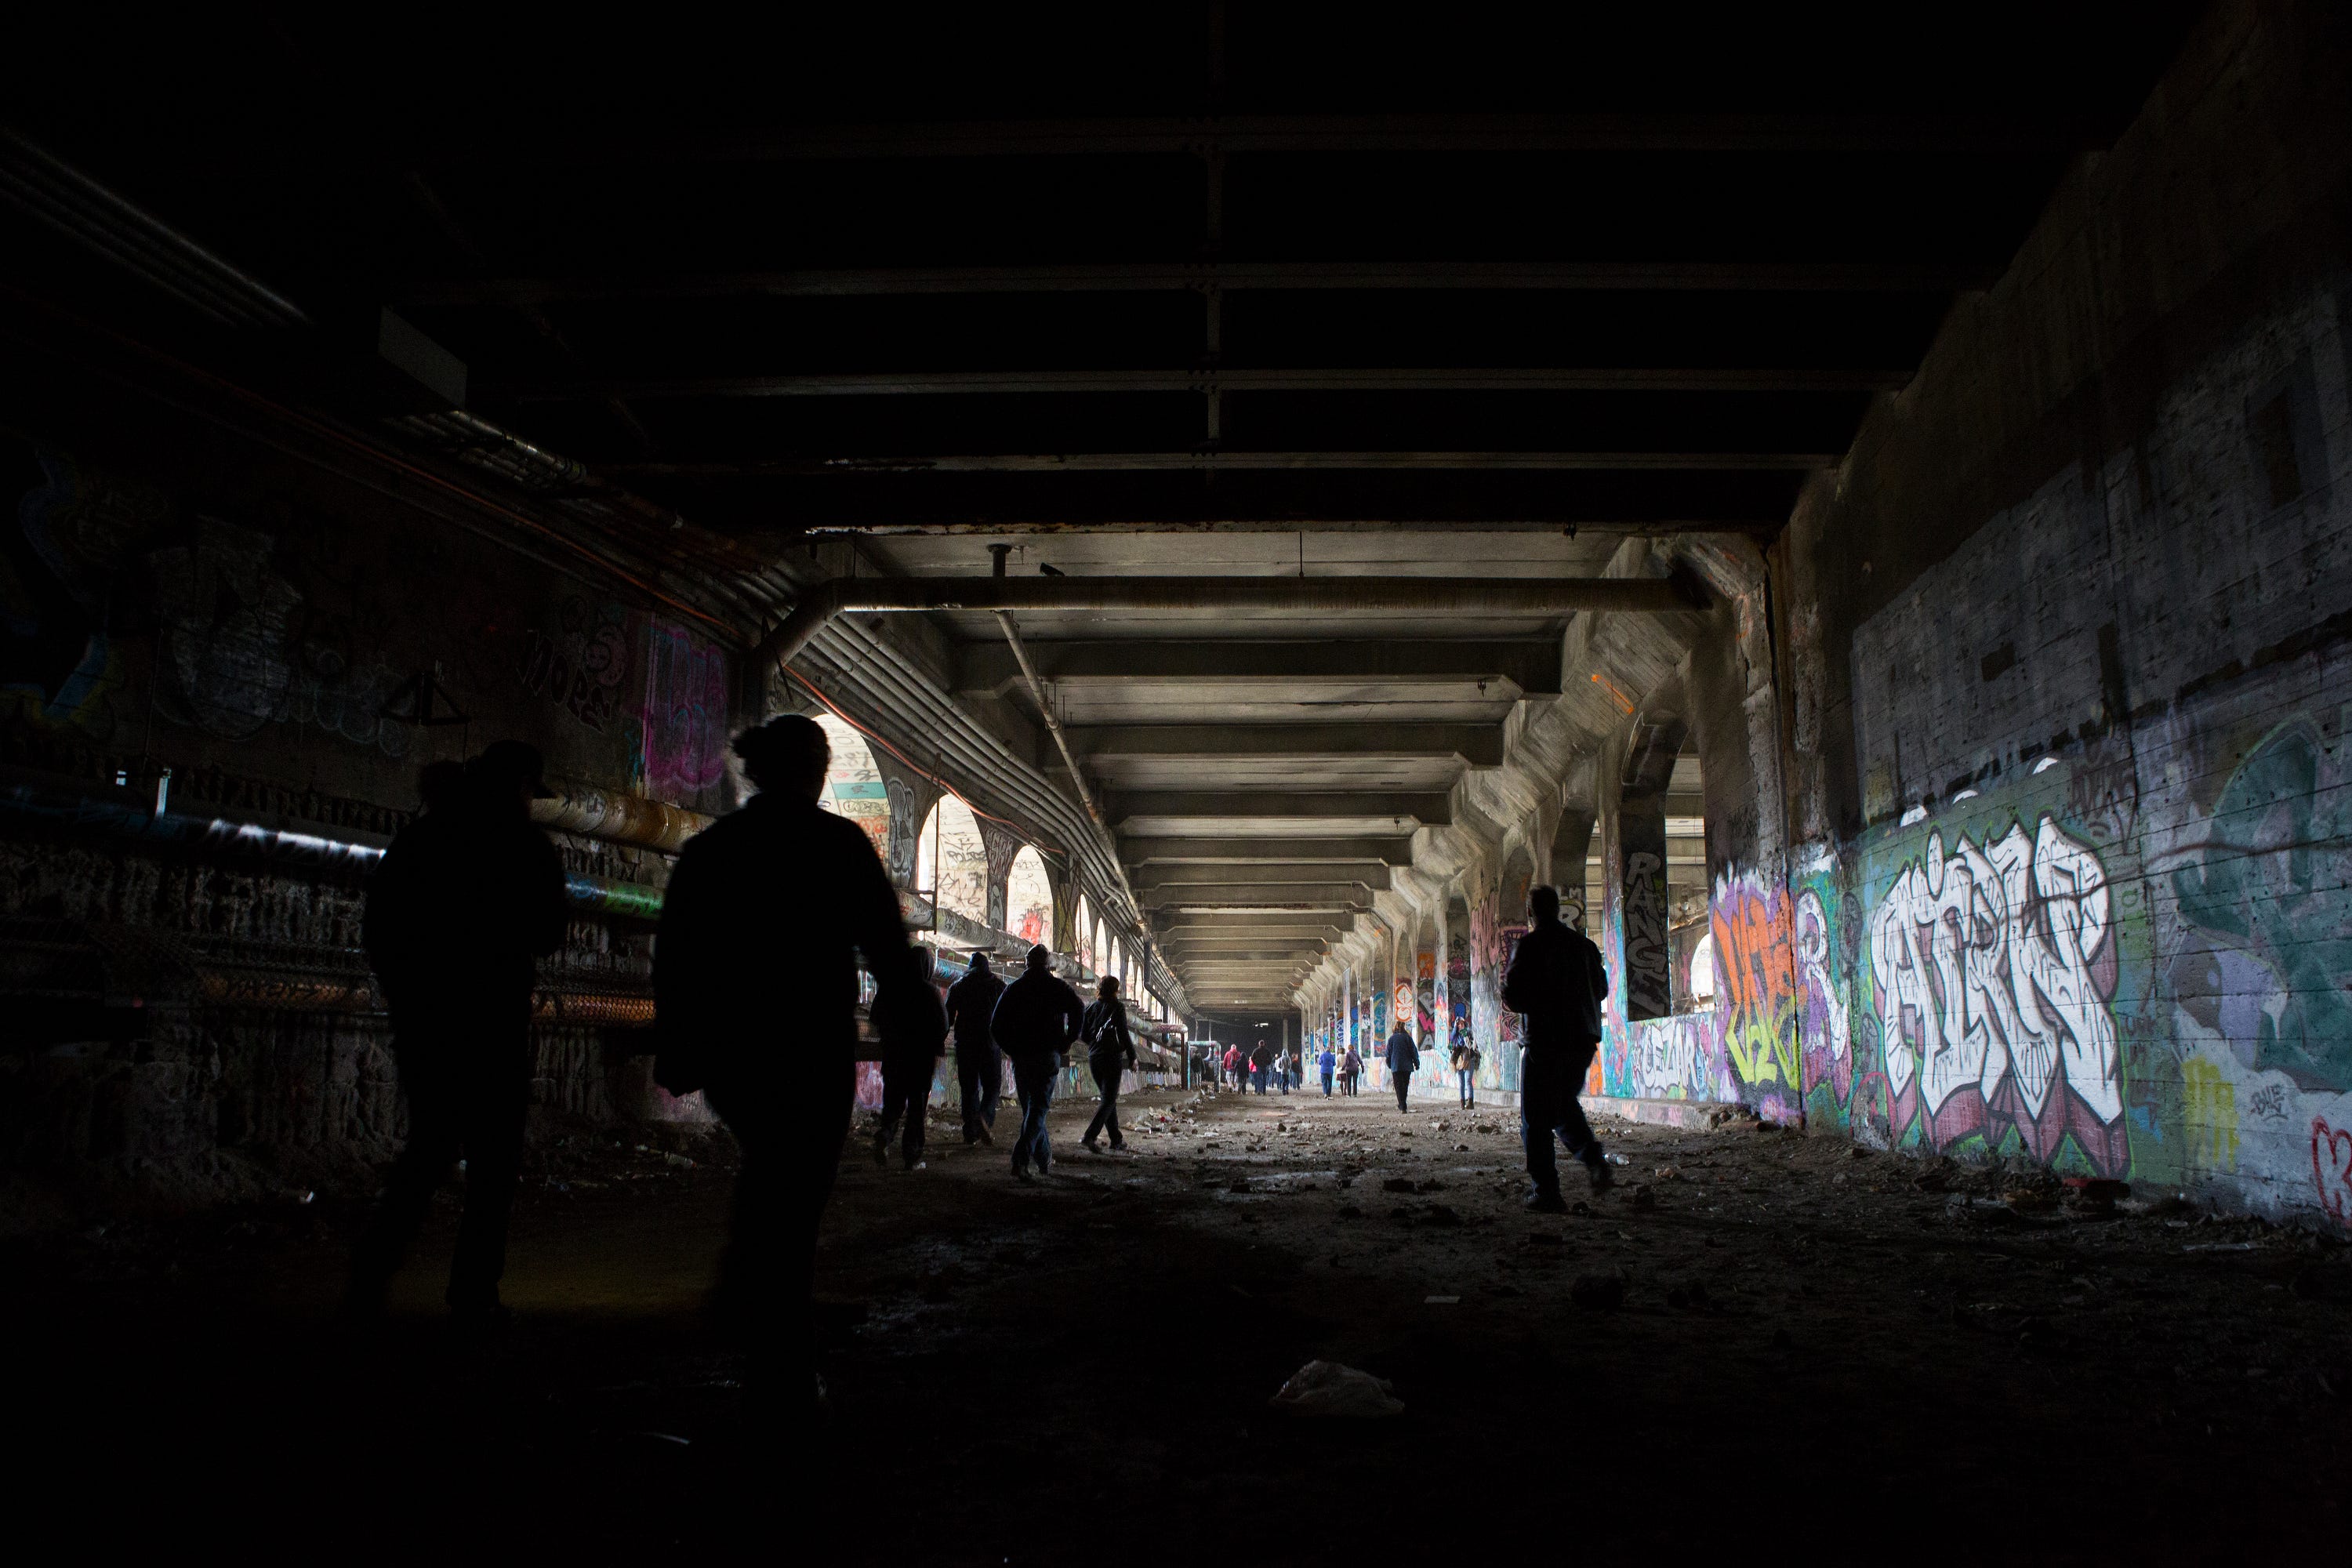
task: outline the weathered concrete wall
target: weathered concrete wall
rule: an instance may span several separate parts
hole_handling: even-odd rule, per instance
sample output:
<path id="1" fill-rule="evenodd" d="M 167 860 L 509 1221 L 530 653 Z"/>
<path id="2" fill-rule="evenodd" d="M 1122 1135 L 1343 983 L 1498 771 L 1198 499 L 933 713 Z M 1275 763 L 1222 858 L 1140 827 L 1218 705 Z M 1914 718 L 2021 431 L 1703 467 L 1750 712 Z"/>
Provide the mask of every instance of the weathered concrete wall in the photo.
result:
<path id="1" fill-rule="evenodd" d="M 1954 311 L 1914 386 L 1875 406 L 1843 471 L 1811 489 L 1782 546 L 1795 849 L 1786 879 L 1756 888 L 1756 941 L 1783 948 L 1810 1115 L 1869 1142 L 1999 1154 L 2200 1193 L 2264 1213 L 2352 1218 L 2352 852 L 2345 848 L 2347 727 L 2352 727 L 2352 416 L 2347 374 L 2352 136 L 2345 16 L 2325 6 L 2218 6 L 2118 146 L 2074 170 L 2003 280 Z"/>
<path id="2" fill-rule="evenodd" d="M 511 736 L 540 746 L 552 776 L 709 813 L 729 808 L 730 655 L 709 628 L 585 571 L 574 574 L 334 475 L 115 395 L 120 424 L 62 412 L 35 431 L 0 433 L 0 762 L 45 780 L 104 787 L 124 774 L 143 791 L 168 767 L 173 807 L 380 847 L 415 806 L 418 767 Z M 363 1179 L 402 1132 L 387 1024 L 357 948 L 362 887 L 351 870 L 234 861 L 209 852 L 91 837 L 70 821 L 14 814 L 0 821 L 0 934 L 11 1018 L 0 1070 L 0 1163 L 33 1179 L 193 1200 Z M 583 918 L 542 972 L 550 1015 L 535 1026 L 535 1100 L 545 1113 L 603 1119 L 677 1110 L 644 1082 L 649 933 L 644 926 Z M 667 879 L 660 854 L 559 835 L 568 871 L 650 889 Z M 6 387 L 10 418 L 43 416 L 37 388 Z M 602 1022 L 567 1017 L 572 1000 L 593 993 Z M 427 686 L 439 725 L 406 723 Z"/>

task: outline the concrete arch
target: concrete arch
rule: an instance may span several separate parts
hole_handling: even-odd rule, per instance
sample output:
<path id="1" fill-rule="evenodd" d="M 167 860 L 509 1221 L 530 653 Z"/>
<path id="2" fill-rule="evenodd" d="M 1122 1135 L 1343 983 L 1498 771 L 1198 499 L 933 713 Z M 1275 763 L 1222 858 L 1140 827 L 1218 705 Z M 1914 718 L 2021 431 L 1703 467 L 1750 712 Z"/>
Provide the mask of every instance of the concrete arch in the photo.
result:
<path id="1" fill-rule="evenodd" d="M 825 788 L 818 801 L 823 808 L 856 823 L 872 842 L 877 857 L 887 858 L 892 808 L 888 789 L 865 736 L 846 721 L 827 712 L 813 716 L 826 734 L 831 752 Z"/>
<path id="2" fill-rule="evenodd" d="M 924 823 L 916 846 L 916 889 L 946 910 L 984 924 L 988 915 L 986 850 L 977 820 L 968 805 L 954 795 L 946 795 L 932 807 Z"/>
<path id="3" fill-rule="evenodd" d="M 1053 886 L 1043 856 L 1034 847 L 1024 845 L 1013 857 L 1006 879 L 1006 930 L 1028 944 L 1050 943 L 1053 932 Z"/>

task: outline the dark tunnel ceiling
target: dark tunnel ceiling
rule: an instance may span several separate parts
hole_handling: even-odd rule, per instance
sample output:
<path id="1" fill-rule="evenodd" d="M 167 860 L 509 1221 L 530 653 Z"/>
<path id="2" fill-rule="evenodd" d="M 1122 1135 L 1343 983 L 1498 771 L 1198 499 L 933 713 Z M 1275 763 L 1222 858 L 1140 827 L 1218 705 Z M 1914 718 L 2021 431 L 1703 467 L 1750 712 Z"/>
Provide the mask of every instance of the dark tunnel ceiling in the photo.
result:
<path id="1" fill-rule="evenodd" d="M 1777 528 L 1807 472 L 1843 453 L 1871 392 L 1904 383 L 1956 292 L 1998 276 L 2072 154 L 2105 144 L 2141 101 L 2194 7 L 1964 8 L 1855 28 L 1780 16 L 1641 31 L 1452 8 L 1439 23 L 1341 30 L 1318 18 L 1198 5 L 1127 7 L 1077 29 L 961 21 L 730 36 L 683 26 L 601 42 L 478 26 L 353 44 L 322 20 L 230 36 L 211 22 L 144 24 L 134 37 L 61 28 L 49 47 L 114 62 L 104 89 L 26 83 L 17 127 L 333 322 L 392 304 L 467 364 L 473 411 L 721 531 L 1046 523 L 1363 521 Z"/>

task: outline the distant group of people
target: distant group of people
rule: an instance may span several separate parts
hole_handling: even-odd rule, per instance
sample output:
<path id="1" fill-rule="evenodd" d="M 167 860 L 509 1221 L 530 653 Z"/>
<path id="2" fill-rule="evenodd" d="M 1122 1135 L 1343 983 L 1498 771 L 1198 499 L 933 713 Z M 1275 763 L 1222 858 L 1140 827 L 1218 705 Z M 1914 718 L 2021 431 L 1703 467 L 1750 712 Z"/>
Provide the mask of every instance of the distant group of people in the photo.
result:
<path id="1" fill-rule="evenodd" d="M 941 1001 L 929 954 L 908 942 L 895 894 L 865 832 L 819 806 L 831 757 L 824 730 L 796 714 L 746 731 L 733 746 L 758 794 L 684 846 L 667 885 L 654 973 L 660 1037 L 656 1080 L 674 1095 L 699 1090 L 733 1133 L 743 1156 L 713 1310 L 751 1341 L 755 1385 L 782 1388 L 808 1345 L 815 1239 L 855 1106 L 859 961 L 873 978 L 885 1099 L 873 1153 L 923 1169 L 926 1101 L 939 1060 L 953 1046 L 966 1144 L 990 1143 L 1008 1060 L 1022 1116 L 1010 1165 L 1023 1181 L 1052 1171 L 1047 1114 L 1066 1053 L 1082 1042 L 1100 1100 L 1083 1144 L 1123 1149 L 1117 1095 L 1138 1055 L 1117 978 L 1106 977 L 1085 1006 L 1040 944 L 1008 984 L 980 952 Z M 395 1058 L 409 1105 L 410 1136 L 353 1261 L 344 1310 L 357 1318 L 382 1314 L 387 1288 L 451 1161 L 466 1158 L 468 1193 L 446 1298 L 461 1326 L 488 1335 L 505 1322 L 499 1292 L 531 1076 L 528 1029 L 536 961 L 560 946 L 568 917 L 566 878 L 552 844 L 529 819 L 530 800 L 548 795 L 536 749 L 501 741 L 462 766 L 437 763 L 421 779 L 426 809 L 396 837 L 369 888 L 363 939 L 393 1016 Z M 1527 1016 L 1520 1116 L 1533 1209 L 1564 1207 L 1550 1144 L 1555 1135 L 1603 1189 L 1610 1168 L 1576 1099 L 1599 1043 L 1607 982 L 1595 944 L 1560 921 L 1557 890 L 1540 886 L 1502 989 L 1504 1005 Z M 1288 1092 L 1302 1082 L 1301 1053 L 1263 1038 L 1247 1050 L 1230 1045 L 1217 1064 L 1234 1089 Z M 1402 1112 L 1422 1052 L 1401 1020 L 1383 1048 Z M 1353 1047 L 1318 1054 L 1323 1093 L 1354 1095 L 1364 1065 Z M 1463 1105 L 1473 1104 L 1476 1051 L 1458 1047 L 1452 1057 Z M 795 964 L 792 995 L 779 996 L 773 963 L 788 952 Z"/>

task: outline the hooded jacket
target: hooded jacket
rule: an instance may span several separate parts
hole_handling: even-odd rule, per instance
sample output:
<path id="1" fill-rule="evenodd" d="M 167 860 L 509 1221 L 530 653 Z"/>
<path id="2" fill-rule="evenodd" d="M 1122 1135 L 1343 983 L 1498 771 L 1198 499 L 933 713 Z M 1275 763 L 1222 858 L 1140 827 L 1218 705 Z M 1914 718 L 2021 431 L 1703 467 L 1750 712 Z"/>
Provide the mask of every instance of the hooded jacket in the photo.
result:
<path id="1" fill-rule="evenodd" d="M 1006 984 L 984 965 L 984 959 L 975 959 L 972 968 L 946 992 L 946 1005 L 958 1052 L 984 1050 L 991 1046 L 991 1026 L 995 1007 L 1006 989 Z"/>

